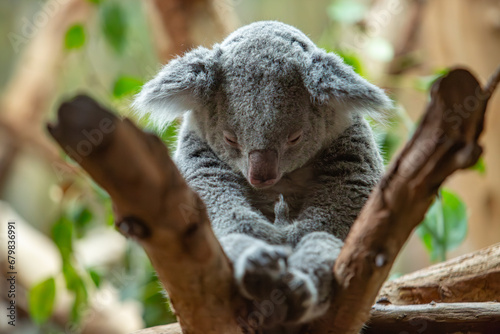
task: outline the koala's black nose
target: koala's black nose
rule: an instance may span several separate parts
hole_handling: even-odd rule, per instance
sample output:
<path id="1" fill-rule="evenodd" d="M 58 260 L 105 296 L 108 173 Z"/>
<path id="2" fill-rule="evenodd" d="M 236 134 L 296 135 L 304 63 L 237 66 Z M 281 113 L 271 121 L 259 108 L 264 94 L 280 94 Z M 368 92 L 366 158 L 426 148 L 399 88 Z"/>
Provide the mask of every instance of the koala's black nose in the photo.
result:
<path id="1" fill-rule="evenodd" d="M 250 152 L 248 156 L 249 166 L 248 178 L 250 183 L 256 187 L 264 187 L 269 186 L 275 184 L 278 180 L 278 156 L 276 151 L 272 150 L 255 150 Z"/>

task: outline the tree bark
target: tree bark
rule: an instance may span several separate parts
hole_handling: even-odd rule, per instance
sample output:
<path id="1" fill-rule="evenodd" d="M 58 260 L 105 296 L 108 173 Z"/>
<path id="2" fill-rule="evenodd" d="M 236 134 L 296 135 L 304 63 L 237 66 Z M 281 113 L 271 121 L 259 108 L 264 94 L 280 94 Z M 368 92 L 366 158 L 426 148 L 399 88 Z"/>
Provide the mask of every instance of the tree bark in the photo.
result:
<path id="1" fill-rule="evenodd" d="M 381 334 L 424 333 L 430 332 L 443 334 L 448 333 L 466 333 L 497 334 L 500 330 L 500 303 L 431 303 L 433 304 L 415 305 L 374 305 L 370 312 L 370 320 L 363 330 L 362 334 Z M 178 323 L 164 326 L 159 326 L 134 332 L 133 334 L 183 334 Z"/>
<path id="2" fill-rule="evenodd" d="M 49 131 L 65 151 L 83 167 L 98 184 L 108 191 L 114 203 L 117 226 L 123 234 L 133 237 L 144 247 L 169 295 L 184 333 L 241 333 L 238 324 L 238 316 L 245 316 L 244 300 L 237 294 L 234 286 L 231 266 L 212 232 L 204 205 L 198 195 L 189 188 L 169 157 L 167 149 L 156 136 L 143 133 L 127 120 L 120 120 L 87 97 L 78 97 L 72 101 L 62 105 L 58 114 L 58 125 L 49 126 Z M 412 230 L 421 220 L 444 179 L 458 169 L 469 167 L 476 162 L 482 151 L 477 141 L 482 130 L 486 104 L 500 77 L 499 72 L 488 89 L 482 90 L 476 79 L 467 70 L 454 70 L 435 84 L 432 90 L 432 99 L 425 117 L 411 140 L 376 188 L 352 228 L 334 268 L 336 280 L 334 297 L 329 312 L 309 327 L 306 333 L 358 333 L 361 327 L 368 319 L 370 310 L 397 254 Z M 87 136 L 90 132 L 101 139 L 91 144 Z M 475 98 L 473 108 L 466 104 L 468 98 Z M 464 121 L 464 106 L 467 113 L 467 122 Z"/>
<path id="3" fill-rule="evenodd" d="M 475 302 L 500 301 L 500 243 L 487 248 L 414 272 L 385 283 L 378 295 L 377 300 L 399 305 L 418 304 L 424 304 L 434 302 L 454 303 L 459 302 Z"/>
<path id="4" fill-rule="evenodd" d="M 443 333 L 450 332 L 457 332 L 470 329 L 484 333 L 493 333 L 492 330 L 500 330 L 500 303 L 495 303 L 500 297 L 500 244 L 496 244 L 485 249 L 456 258 L 401 277 L 395 280 L 386 282 L 382 288 L 377 298 L 377 302 L 370 311 L 370 319 L 364 333 L 395 333 L 399 334 L 404 331 L 421 333 L 426 330 Z M 182 334 L 179 323 L 156 327 L 138 331 L 133 334 Z M 413 304 L 429 304 L 416 306 Z"/>
<path id="5" fill-rule="evenodd" d="M 65 151 L 83 167 L 97 183 L 109 193 L 113 200 L 117 228 L 125 235 L 134 238 L 143 246 L 168 294 L 184 333 L 241 333 L 236 321 L 236 312 L 243 300 L 235 292 L 231 266 L 212 231 L 204 205 L 198 195 L 188 187 L 169 156 L 167 148 L 158 137 L 142 132 L 127 119 L 122 121 L 87 97 L 80 96 L 60 107 L 58 116 L 59 122 L 56 126 L 49 126 L 49 131 Z M 87 137 L 88 132 L 101 139 L 92 146 Z"/>
<path id="6" fill-rule="evenodd" d="M 402 151 L 373 192 L 350 231 L 334 268 L 334 272 L 338 285 L 333 297 L 332 304 L 327 314 L 310 326 L 309 332 L 318 334 L 329 333 L 358 333 L 362 326 L 369 318 L 369 312 L 380 288 L 387 277 L 396 256 L 414 228 L 421 222 L 441 183 L 456 170 L 470 167 L 476 162 L 482 152 L 478 139 L 483 129 L 484 117 L 487 102 L 500 77 L 500 71 L 496 72 L 490 84 L 483 90 L 478 82 L 468 71 L 457 69 L 437 81 L 431 89 L 431 100 L 423 119 L 412 138 Z"/>
<path id="7" fill-rule="evenodd" d="M 416 333 L 425 333 L 429 332 L 436 333 L 471 333 L 492 334 L 500 332 L 500 303 L 433 303 L 421 305 L 376 305 L 372 307 L 370 320 L 362 334 L 381 333 L 387 334 Z"/>

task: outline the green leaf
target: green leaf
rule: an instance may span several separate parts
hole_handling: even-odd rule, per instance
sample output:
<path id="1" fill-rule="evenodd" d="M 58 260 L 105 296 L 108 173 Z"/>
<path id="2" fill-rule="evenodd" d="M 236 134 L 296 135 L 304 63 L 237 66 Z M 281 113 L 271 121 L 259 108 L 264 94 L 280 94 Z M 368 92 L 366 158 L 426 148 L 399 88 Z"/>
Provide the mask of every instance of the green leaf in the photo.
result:
<path id="1" fill-rule="evenodd" d="M 80 24 L 75 24 L 68 29 L 65 35 L 65 39 L 64 41 L 65 47 L 67 50 L 78 49 L 82 47 L 85 43 L 86 37 L 84 26 Z"/>
<path id="2" fill-rule="evenodd" d="M 379 145 L 382 157 L 384 161 L 384 164 L 387 165 L 390 161 L 395 152 L 399 146 L 401 139 L 394 133 L 389 131 L 384 133 L 379 140 Z"/>
<path id="3" fill-rule="evenodd" d="M 85 284 L 83 280 L 79 274 L 73 266 L 70 261 L 64 261 L 63 264 L 63 273 L 66 283 L 67 289 L 71 291 L 75 294 L 75 298 L 71 312 L 71 321 L 75 323 L 79 322 L 83 307 L 87 306 L 88 295 L 87 290 Z"/>
<path id="4" fill-rule="evenodd" d="M 93 214 L 88 207 L 82 205 L 78 205 L 76 209 L 74 209 L 71 215 L 74 222 L 75 232 L 77 238 L 82 238 L 86 230 L 88 229 L 89 225 L 93 218 Z"/>
<path id="5" fill-rule="evenodd" d="M 70 261 L 64 261 L 63 264 L 62 270 L 64 278 L 65 278 L 67 290 L 74 291 L 79 287 L 76 286 L 80 283 L 77 282 L 81 280 L 81 279 L 73 265 L 72 265 Z"/>
<path id="6" fill-rule="evenodd" d="M 129 95 L 133 94 L 138 93 L 143 84 L 143 81 L 137 78 L 132 77 L 128 76 L 120 76 L 115 82 L 113 90 L 113 97 L 120 98 Z"/>
<path id="7" fill-rule="evenodd" d="M 74 291 L 75 295 L 75 298 L 71 312 L 71 322 L 76 323 L 80 323 L 81 317 L 85 312 L 84 312 L 88 304 L 88 294 L 84 283 L 81 279 L 76 282 Z"/>
<path id="8" fill-rule="evenodd" d="M 29 294 L 28 303 L 29 301 L 29 313 L 31 317 L 36 324 L 42 324 L 46 322 L 52 314 L 55 298 L 55 281 L 52 277 L 44 281 L 35 285 L 30 289 Z"/>
<path id="9" fill-rule="evenodd" d="M 466 236 L 468 227 L 467 224 L 467 215 L 465 205 L 457 195 L 443 188 L 440 192 L 440 197 L 437 198 L 427 213 L 424 220 L 417 228 L 417 233 L 423 241 L 424 245 L 429 252 L 433 261 L 438 259 L 445 260 L 447 252 L 457 247 L 462 243 Z"/>
<path id="10" fill-rule="evenodd" d="M 469 168 L 469 169 L 477 171 L 480 175 L 484 175 L 486 172 L 486 168 L 485 163 L 483 157 L 480 157 L 476 163 L 476 164 Z"/>
<path id="11" fill-rule="evenodd" d="M 93 282 L 96 287 L 99 287 L 102 279 L 101 276 L 97 271 L 93 269 L 89 269 L 88 271 L 89 275 L 91 278 Z"/>
<path id="12" fill-rule="evenodd" d="M 362 76 L 364 75 L 363 67 L 361 61 L 358 56 L 351 52 L 345 52 L 337 50 L 333 51 L 341 57 L 346 64 L 351 66 L 355 72 Z"/>
<path id="13" fill-rule="evenodd" d="M 101 4 L 103 0 L 86 0 L 89 1 L 89 2 L 97 5 Z"/>
<path id="14" fill-rule="evenodd" d="M 80 207 L 74 214 L 74 220 L 77 225 L 82 225 L 82 226 L 87 224 L 92 220 L 93 216 L 92 212 L 86 207 Z"/>
<path id="15" fill-rule="evenodd" d="M 73 225 L 66 215 L 62 215 L 52 228 L 52 239 L 59 249 L 64 262 L 68 260 L 73 250 Z"/>
<path id="16" fill-rule="evenodd" d="M 467 218 L 467 212 L 465 204 L 457 195 L 449 191 L 443 190 L 442 192 L 443 214 L 445 220 L 446 232 L 446 250 L 449 251 L 458 247 L 466 237 L 468 229 Z"/>
<path id="17" fill-rule="evenodd" d="M 126 15 L 121 6 L 117 3 L 110 2 L 106 2 L 99 8 L 102 8 L 101 17 L 101 28 L 104 35 L 108 43 L 112 46 L 114 50 L 120 53 L 122 52 L 126 41 L 127 29 Z"/>
<path id="18" fill-rule="evenodd" d="M 332 3 L 328 8 L 327 13 L 331 20 L 344 23 L 351 24 L 355 23 L 363 19 L 364 16 L 367 9 L 366 5 L 356 1 L 342 0 L 337 0 Z"/>

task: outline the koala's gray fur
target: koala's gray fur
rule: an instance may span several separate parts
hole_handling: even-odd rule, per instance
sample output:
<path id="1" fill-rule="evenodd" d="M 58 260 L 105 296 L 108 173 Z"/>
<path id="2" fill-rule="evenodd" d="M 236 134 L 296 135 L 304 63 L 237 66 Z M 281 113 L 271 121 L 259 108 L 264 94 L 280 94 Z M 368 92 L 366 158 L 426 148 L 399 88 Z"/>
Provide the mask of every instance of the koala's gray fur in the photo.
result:
<path id="1" fill-rule="evenodd" d="M 239 29 L 211 49 L 199 47 L 168 63 L 152 81 L 146 83 L 133 104 L 136 109 L 151 116 L 159 124 L 164 125 L 178 116 L 185 115 L 174 160 L 190 186 L 196 190 L 206 204 L 215 232 L 234 267 L 236 282 L 245 297 L 259 301 L 268 300 L 272 292 L 277 289 L 285 294 L 286 303 L 264 320 L 264 325 L 305 322 L 320 315 L 328 308 L 332 282 L 331 270 L 350 227 L 382 173 L 382 162 L 371 131 L 363 115 L 389 109 L 392 104 L 383 91 L 360 77 L 336 55 L 319 49 L 299 30 L 279 22 L 266 21 L 254 23 Z M 297 142 L 292 144 L 290 137 L 294 133 L 302 133 Z M 224 136 L 236 139 L 238 147 L 232 147 Z M 266 181 L 270 186 L 252 186 L 251 182 Z M 275 173 L 268 177 L 262 176 L 266 172 Z M 257 163 L 249 158 L 255 154 Z"/>

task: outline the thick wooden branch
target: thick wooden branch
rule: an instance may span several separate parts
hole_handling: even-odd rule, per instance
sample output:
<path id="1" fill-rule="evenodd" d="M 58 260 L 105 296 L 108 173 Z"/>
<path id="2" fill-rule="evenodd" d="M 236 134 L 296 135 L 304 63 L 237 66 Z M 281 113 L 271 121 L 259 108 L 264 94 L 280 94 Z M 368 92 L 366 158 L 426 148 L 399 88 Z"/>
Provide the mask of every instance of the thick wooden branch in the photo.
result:
<path id="1" fill-rule="evenodd" d="M 492 334 L 500 332 L 500 303 L 433 303 L 421 305 L 376 305 L 372 308 L 371 313 L 370 321 L 363 332 L 364 334 L 379 333 L 389 334 L 414 333 L 472 333 Z"/>
<path id="2" fill-rule="evenodd" d="M 379 293 L 377 300 L 382 302 L 401 305 L 410 304 L 424 304 L 434 302 L 454 303 L 459 302 L 475 302 L 500 301 L 500 243 L 475 252 L 467 254 L 400 277 L 394 280 L 386 282 Z"/>
<path id="3" fill-rule="evenodd" d="M 500 330 L 500 303 L 493 303 L 500 299 L 500 243 L 487 248 L 446 261 L 387 282 L 383 286 L 377 298 L 377 303 L 370 310 L 369 326 L 364 330 L 364 334 L 373 333 L 400 333 L 406 331 L 411 333 L 423 328 L 437 332 L 459 332 L 464 329 L 472 328 L 483 333 L 489 333 L 491 329 Z M 160 326 L 135 332 L 134 334 L 183 334 L 178 323 L 164 326 Z M 411 304 L 428 304 L 414 307 Z M 409 306 L 396 304 L 409 304 Z M 497 322 L 491 322 L 492 318 Z"/>
<path id="4" fill-rule="evenodd" d="M 170 158 L 167 149 L 158 137 L 142 132 L 127 119 L 121 120 L 95 103 L 91 98 L 81 96 L 59 107 L 58 124 L 47 128 L 66 152 L 84 168 L 94 180 L 108 192 L 113 200 L 117 227 L 124 234 L 134 238 L 144 247 L 171 299 L 184 333 L 241 333 L 237 324 L 235 315 L 238 310 L 239 298 L 234 292 L 232 269 L 212 231 L 204 205 L 198 196 L 188 187 Z"/>
<path id="5" fill-rule="evenodd" d="M 79 97 L 61 106 L 58 116 L 58 125 L 48 127 L 52 135 L 69 155 L 79 163 L 111 196 L 115 205 L 116 223 L 121 232 L 134 238 L 144 247 L 170 296 L 184 333 L 241 333 L 237 320 L 238 315 L 245 312 L 244 302 L 235 292 L 230 264 L 211 230 L 205 208 L 199 197 L 187 185 L 169 157 L 166 148 L 156 136 L 143 133 L 127 120 L 119 120 L 88 97 Z M 397 254 L 413 229 L 422 219 L 438 188 L 445 178 L 458 169 L 469 167 L 475 163 L 482 152 L 477 140 L 482 130 L 487 99 L 492 95 L 484 92 L 475 78 L 466 70 L 454 70 L 433 86 L 431 103 L 423 120 L 412 139 L 375 190 L 352 228 L 334 269 L 337 284 L 331 308 L 325 316 L 309 326 L 306 333 L 358 333 L 363 323 L 368 320 L 371 307 L 384 281 Z"/>
<path id="6" fill-rule="evenodd" d="M 381 334 L 424 333 L 461 333 L 470 331 L 474 333 L 491 334 L 496 334 L 500 332 L 500 303 L 434 303 L 422 305 L 376 305 L 372 307 L 370 314 L 370 321 L 364 329 L 362 334 Z M 183 334 L 178 324 L 169 324 L 171 325 L 159 326 L 134 332 L 133 334 Z"/>
<path id="7" fill-rule="evenodd" d="M 412 138 L 392 165 L 380 183 L 374 190 L 351 230 L 335 265 L 334 272 L 338 285 L 332 301 L 332 306 L 325 316 L 311 325 L 309 329 L 310 333 L 358 333 L 362 326 L 369 318 L 370 310 L 380 288 L 388 275 L 396 256 L 414 228 L 421 222 L 439 187 L 446 178 L 456 170 L 472 166 L 483 152 L 477 141 L 483 129 L 484 116 L 488 99 L 491 94 L 484 92 L 477 80 L 467 70 L 457 69 L 437 81 L 433 86 L 431 92 L 431 101 L 421 123 Z"/>

